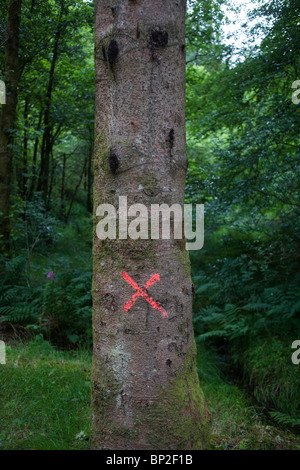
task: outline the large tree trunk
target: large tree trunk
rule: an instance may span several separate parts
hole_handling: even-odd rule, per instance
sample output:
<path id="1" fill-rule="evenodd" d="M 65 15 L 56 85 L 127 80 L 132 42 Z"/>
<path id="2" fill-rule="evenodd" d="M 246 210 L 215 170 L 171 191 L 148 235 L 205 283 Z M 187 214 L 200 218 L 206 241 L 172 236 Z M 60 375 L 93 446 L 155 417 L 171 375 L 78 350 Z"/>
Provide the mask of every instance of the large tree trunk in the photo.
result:
<path id="1" fill-rule="evenodd" d="M 93 305 L 94 348 L 92 388 L 92 449 L 202 449 L 208 447 L 208 418 L 196 368 L 196 352 L 192 323 L 192 287 L 189 258 L 184 240 L 98 240 L 95 232 L 94 245 Z M 96 125 L 94 167 L 94 214 L 99 204 L 109 203 L 118 208 L 119 196 L 128 196 L 128 204 L 141 203 L 149 208 L 152 203 L 183 204 L 187 163 L 185 135 L 185 0 L 132 0 L 126 1 L 96 0 Z M 168 314 L 167 319 L 140 297 L 128 311 L 124 311 L 124 305 L 135 291 L 121 276 L 124 270 L 139 286 L 143 286 L 153 274 L 159 273 L 160 279 L 149 291 L 149 295 L 161 304 Z"/>
<path id="2" fill-rule="evenodd" d="M 13 132 L 15 120 L 17 104 L 17 92 L 19 68 L 18 54 L 19 44 L 19 34 L 21 11 L 21 0 L 10 0 L 8 10 L 7 30 L 5 56 L 5 75 L 7 91 L 6 98 L 6 104 L 2 105 L 2 109 L 0 121 L 0 235 L 1 249 L 5 251 L 9 250 L 8 241 L 9 243 L 10 229 L 9 217 L 10 215 L 10 192 L 12 168 L 13 145 L 14 139 L 14 132 Z"/>
<path id="3" fill-rule="evenodd" d="M 93 182 L 92 165 L 93 148 L 91 144 L 88 149 L 89 153 L 88 155 L 87 172 L 87 192 L 86 205 L 88 212 L 92 213 L 92 186 Z"/>

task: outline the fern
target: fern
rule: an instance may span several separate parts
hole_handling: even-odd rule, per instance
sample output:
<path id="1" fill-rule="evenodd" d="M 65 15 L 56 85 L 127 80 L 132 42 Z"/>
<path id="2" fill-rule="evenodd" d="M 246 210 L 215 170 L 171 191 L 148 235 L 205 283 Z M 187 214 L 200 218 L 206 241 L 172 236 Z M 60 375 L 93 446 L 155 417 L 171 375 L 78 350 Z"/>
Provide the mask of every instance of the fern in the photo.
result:
<path id="1" fill-rule="evenodd" d="M 83 271 L 68 269 L 68 262 L 64 262 L 65 271 L 50 280 L 43 276 L 43 281 L 32 279 L 28 280 L 26 269 L 26 259 L 21 256 L 10 259 L 4 259 L 0 284 L 0 321 L 29 328 L 39 334 L 43 334 L 45 338 L 61 345 L 70 342 L 74 343 L 82 340 L 91 341 L 91 271 Z"/>
<path id="2" fill-rule="evenodd" d="M 197 343 L 199 343 L 208 339 L 214 338 L 217 337 L 223 337 L 224 335 L 224 331 L 222 330 L 214 330 L 202 334 L 196 337 L 195 339 Z"/>
<path id="3" fill-rule="evenodd" d="M 277 411 L 273 411 L 275 412 L 269 412 L 270 416 L 278 423 L 282 425 L 295 427 L 299 427 L 300 425 L 300 420 L 299 418 L 295 418 L 285 413 Z"/>

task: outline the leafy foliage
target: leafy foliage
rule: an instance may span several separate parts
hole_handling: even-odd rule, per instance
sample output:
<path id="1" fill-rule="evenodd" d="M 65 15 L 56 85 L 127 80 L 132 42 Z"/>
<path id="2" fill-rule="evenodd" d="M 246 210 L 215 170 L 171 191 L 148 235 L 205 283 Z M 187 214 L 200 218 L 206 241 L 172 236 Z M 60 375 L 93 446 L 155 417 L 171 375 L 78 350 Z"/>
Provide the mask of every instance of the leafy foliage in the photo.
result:
<path id="1" fill-rule="evenodd" d="M 298 130 L 300 107 L 292 102 L 292 83 L 298 78 L 300 40 L 298 28 L 299 6 L 297 2 L 273 0 L 264 4 L 250 14 L 258 20 L 250 35 L 263 34 L 261 43 L 244 50 L 244 56 L 234 61 L 228 56 L 207 65 L 204 61 L 193 61 L 187 67 L 187 125 L 189 164 L 187 183 L 187 202 L 205 203 L 205 243 L 201 253 L 191 253 L 193 280 L 196 290 L 194 323 L 197 343 L 227 350 L 259 402 L 274 410 L 273 418 L 280 422 L 279 413 L 296 423 L 300 416 L 299 399 L 300 378 L 298 369 L 291 361 L 291 343 L 300 336 L 299 241 L 299 152 L 300 146 Z"/>
<path id="2" fill-rule="evenodd" d="M 91 277 L 90 256 L 87 251 L 89 247 L 75 239 L 73 231 L 67 249 L 70 253 L 66 253 L 66 248 L 64 243 L 59 247 L 59 238 L 50 245 L 55 253 L 56 260 L 47 258 L 43 262 L 53 267 L 54 271 L 50 271 L 41 263 L 44 244 L 35 244 L 36 255 L 34 254 L 32 244 L 29 249 L 21 248 L 23 253 L 10 259 L 2 256 L 1 260 L 0 301 L 0 322 L 11 324 L 16 328 L 26 329 L 30 333 L 34 335 L 40 335 L 60 347 L 71 347 L 81 344 L 91 345 Z M 82 263 L 80 257 L 77 262 L 70 262 L 71 255 L 70 250 L 74 241 L 82 248 L 81 258 L 86 257 L 87 262 Z M 64 252 L 62 256 L 60 249 Z"/>

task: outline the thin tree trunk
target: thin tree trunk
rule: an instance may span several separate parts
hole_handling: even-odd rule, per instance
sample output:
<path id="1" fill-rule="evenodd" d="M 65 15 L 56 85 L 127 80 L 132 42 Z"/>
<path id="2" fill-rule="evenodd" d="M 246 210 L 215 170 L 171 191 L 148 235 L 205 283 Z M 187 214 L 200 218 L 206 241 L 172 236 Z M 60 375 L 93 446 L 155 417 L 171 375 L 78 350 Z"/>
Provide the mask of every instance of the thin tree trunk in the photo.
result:
<path id="1" fill-rule="evenodd" d="M 32 199 L 33 193 L 35 189 L 36 185 L 37 165 L 37 155 L 39 143 L 39 139 L 38 135 L 35 139 L 34 150 L 33 155 L 32 174 L 32 178 L 30 190 L 30 199 Z M 41 129 L 41 126 L 43 114 L 43 113 L 42 109 L 39 114 L 39 119 L 37 129 L 38 133 Z"/>
<path id="2" fill-rule="evenodd" d="M 70 203 L 69 208 L 66 215 L 66 222 L 68 221 L 70 216 L 73 205 L 74 202 L 79 188 L 81 184 L 85 171 L 86 171 L 87 157 L 85 159 L 83 168 L 81 173 L 80 178 L 77 184 L 73 193 L 72 198 Z"/>
<path id="3" fill-rule="evenodd" d="M 22 195 L 24 199 L 26 197 L 27 189 L 27 183 L 28 161 L 28 125 L 29 103 L 29 99 L 27 96 L 25 100 L 24 115 L 24 125 L 23 146 L 23 152 L 22 173 Z"/>
<path id="4" fill-rule="evenodd" d="M 206 408 L 197 373 L 195 345 L 192 322 L 192 288 L 189 257 L 183 240 L 98 239 L 95 232 L 94 241 L 93 307 L 94 346 L 92 388 L 92 431 L 91 444 L 93 449 L 164 449 L 203 449 L 209 446 L 209 428 Z M 96 0 L 96 124 L 94 166 L 94 214 L 99 204 L 109 203 L 118 208 L 119 196 L 128 196 L 128 204 L 143 203 L 150 213 L 150 204 L 183 204 L 187 163 L 185 135 L 185 22 L 186 0 L 101 1 Z M 164 317 L 141 296 L 127 312 L 123 308 L 135 291 L 123 278 L 124 271 L 141 287 L 156 273 L 161 278 L 148 292 L 167 311 L 168 317 Z"/>
<path id="5" fill-rule="evenodd" d="M 55 69 L 58 57 L 58 51 L 61 34 L 61 21 L 64 11 L 64 3 L 62 0 L 60 16 L 56 33 L 54 39 L 53 52 L 50 70 L 49 75 L 49 79 L 46 100 L 46 104 L 44 118 L 44 133 L 42 142 L 41 155 L 41 165 L 39 178 L 38 185 L 38 190 L 42 192 L 42 196 L 46 202 L 47 199 L 48 192 L 49 176 L 50 158 L 52 146 L 51 140 L 51 131 L 50 118 L 51 110 L 52 94 L 54 82 L 54 77 Z"/>
<path id="6" fill-rule="evenodd" d="M 9 252 L 10 222 L 9 224 L 10 208 L 10 189 L 12 173 L 13 144 L 14 142 L 14 128 L 18 96 L 17 95 L 19 64 L 18 56 L 19 42 L 19 34 L 21 14 L 21 0 L 10 0 L 8 9 L 7 32 L 5 54 L 5 76 L 7 89 L 6 100 L 6 104 L 2 105 L 2 109 L 0 121 L 0 233 L 1 251 Z"/>
<path id="7" fill-rule="evenodd" d="M 54 159 L 52 151 L 52 147 L 51 149 L 51 162 L 50 160 L 51 166 L 50 177 L 48 193 L 47 200 L 47 206 L 49 209 L 51 202 L 51 200 L 52 192 L 54 184 L 55 176 L 55 172 L 57 165 L 57 163 Z"/>
<path id="8" fill-rule="evenodd" d="M 66 169 L 66 165 L 67 159 L 66 154 L 63 154 L 63 166 L 62 173 L 61 192 L 61 209 L 60 207 L 61 217 L 64 218 L 65 216 L 65 187 Z"/>

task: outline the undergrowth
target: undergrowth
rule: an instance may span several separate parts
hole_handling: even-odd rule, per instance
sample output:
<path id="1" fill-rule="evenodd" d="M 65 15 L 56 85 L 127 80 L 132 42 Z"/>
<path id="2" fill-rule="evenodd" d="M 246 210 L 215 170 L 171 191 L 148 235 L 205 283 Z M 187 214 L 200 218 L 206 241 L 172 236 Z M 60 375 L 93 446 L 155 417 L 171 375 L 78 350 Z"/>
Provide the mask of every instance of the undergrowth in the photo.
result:
<path id="1" fill-rule="evenodd" d="M 258 406 L 248 393 L 241 388 L 241 384 L 232 382 L 232 377 L 224 373 L 228 368 L 228 364 L 223 364 L 214 348 L 207 349 L 203 344 L 198 346 L 198 370 L 200 381 L 211 417 L 212 427 L 211 445 L 212 449 L 223 450 L 259 450 L 300 449 L 300 437 L 284 428 L 278 427 L 275 422 L 267 419 L 263 407 Z"/>
<path id="2" fill-rule="evenodd" d="M 64 351 L 58 350 L 48 342 L 38 337 L 30 342 L 7 345 L 7 356 L 6 365 L 0 365 L 0 378 L 2 386 L 0 390 L 1 409 L 0 414 L 0 450 L 89 450 L 90 416 L 90 402 L 91 350 Z M 199 348 L 198 363 L 199 373 L 212 423 L 211 447 L 216 450 L 263 449 L 300 449 L 300 442 L 290 433 L 265 422 L 263 414 L 255 405 L 249 396 L 236 385 L 229 382 L 221 371 L 219 362 L 215 354 L 202 346 Z"/>

